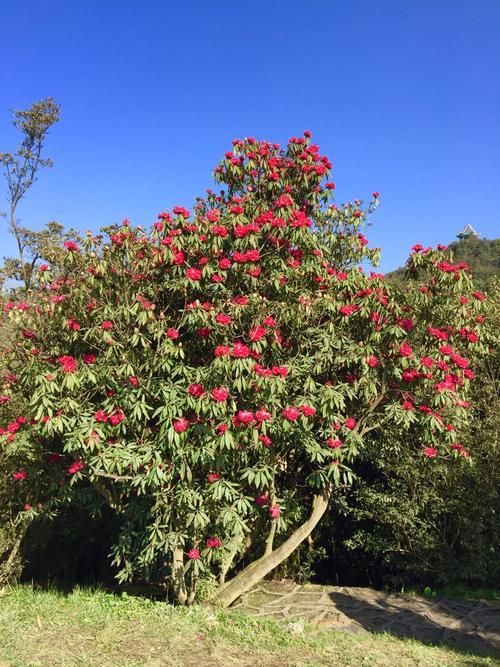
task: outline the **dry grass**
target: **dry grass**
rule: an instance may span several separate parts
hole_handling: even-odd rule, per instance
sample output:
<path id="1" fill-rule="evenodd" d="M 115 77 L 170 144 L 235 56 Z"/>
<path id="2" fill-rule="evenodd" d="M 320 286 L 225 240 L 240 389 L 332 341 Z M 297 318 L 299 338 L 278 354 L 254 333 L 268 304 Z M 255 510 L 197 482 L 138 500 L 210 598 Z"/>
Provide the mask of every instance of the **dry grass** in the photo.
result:
<path id="1" fill-rule="evenodd" d="M 0 600 L 0 667 L 95 667 L 188 667 L 192 666 L 215 667 L 309 667 L 378 666 L 397 667 L 482 666 L 499 664 L 493 658 L 460 653 L 444 647 L 427 646 L 413 640 L 403 640 L 384 635 L 352 635 L 306 627 L 304 632 L 298 634 L 271 621 L 260 621 L 236 613 L 214 612 L 203 607 L 177 608 L 162 603 L 129 596 L 117 596 L 99 591 L 77 590 L 67 596 L 53 591 L 36 591 L 27 586 L 7 590 Z"/>

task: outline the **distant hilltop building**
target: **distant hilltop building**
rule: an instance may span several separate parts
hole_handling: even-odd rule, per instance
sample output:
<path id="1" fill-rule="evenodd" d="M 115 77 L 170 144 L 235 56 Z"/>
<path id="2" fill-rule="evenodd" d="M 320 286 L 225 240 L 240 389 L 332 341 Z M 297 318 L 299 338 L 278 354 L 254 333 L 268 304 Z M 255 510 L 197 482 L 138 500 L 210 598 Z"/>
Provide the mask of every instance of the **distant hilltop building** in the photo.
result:
<path id="1" fill-rule="evenodd" d="M 478 239 L 479 237 L 479 233 L 475 231 L 473 227 L 469 224 L 467 224 L 462 231 L 457 234 L 457 238 L 458 238 L 462 241 L 471 238 Z"/>

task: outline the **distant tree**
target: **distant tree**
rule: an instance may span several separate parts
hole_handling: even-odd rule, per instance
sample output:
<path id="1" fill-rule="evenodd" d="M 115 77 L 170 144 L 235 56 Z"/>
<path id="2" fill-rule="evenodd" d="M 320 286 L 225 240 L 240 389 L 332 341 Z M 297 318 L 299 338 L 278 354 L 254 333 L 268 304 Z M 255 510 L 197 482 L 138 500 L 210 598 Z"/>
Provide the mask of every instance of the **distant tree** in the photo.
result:
<path id="1" fill-rule="evenodd" d="M 50 96 L 32 104 L 28 110 L 13 110 L 13 125 L 22 133 L 23 138 L 16 153 L 0 153 L 0 163 L 3 167 L 7 183 L 7 199 L 9 207 L 8 211 L 5 215 L 10 230 L 17 242 L 19 261 L 19 277 L 24 283 L 25 288 L 29 289 L 31 277 L 30 265 L 32 261 L 26 262 L 26 255 L 32 240 L 26 229 L 21 227 L 16 219 L 16 210 L 19 203 L 38 178 L 38 174 L 42 169 L 53 166 L 52 160 L 42 156 L 45 140 L 52 125 L 59 121 L 60 107 Z"/>
<path id="2" fill-rule="evenodd" d="M 4 259 L 3 263 L 0 267 L 0 286 L 9 281 L 13 281 L 17 285 L 21 284 L 21 289 L 28 290 L 32 289 L 33 283 L 33 276 L 36 268 L 46 263 L 50 264 L 57 263 L 57 258 L 63 251 L 63 243 L 67 241 L 79 241 L 78 231 L 71 229 L 65 230 L 62 224 L 56 221 L 50 221 L 40 230 L 36 231 L 17 224 L 16 229 L 16 238 L 22 250 L 22 256 L 15 258 L 8 257 Z M 10 287 L 10 297 L 15 289 Z"/>

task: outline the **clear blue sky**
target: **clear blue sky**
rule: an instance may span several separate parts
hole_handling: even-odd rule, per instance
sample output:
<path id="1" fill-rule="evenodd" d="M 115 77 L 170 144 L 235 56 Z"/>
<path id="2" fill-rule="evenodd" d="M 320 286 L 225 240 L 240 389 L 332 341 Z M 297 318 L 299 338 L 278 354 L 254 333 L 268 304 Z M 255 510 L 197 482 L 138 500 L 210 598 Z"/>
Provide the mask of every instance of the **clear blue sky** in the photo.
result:
<path id="1" fill-rule="evenodd" d="M 159 211 L 177 204 L 188 206 L 211 185 L 211 171 L 234 137 L 252 136 L 282 143 L 307 128 L 333 162 L 338 200 L 368 199 L 375 189 L 381 192 L 381 204 L 368 234 L 371 244 L 384 248 L 383 271 L 401 265 L 412 243 L 450 242 L 467 221 L 489 238 L 500 237 L 500 0 L 55 0 L 0 0 L 0 151 L 14 150 L 18 138 L 10 123 L 9 108 L 27 108 L 33 101 L 51 95 L 62 105 L 62 119 L 49 136 L 46 149 L 56 164 L 42 176 L 17 211 L 24 224 L 38 228 L 51 218 L 85 231 L 129 217 L 135 223 L 151 223 Z M 0 255 L 13 251 L 13 243 L 2 227 Z"/>

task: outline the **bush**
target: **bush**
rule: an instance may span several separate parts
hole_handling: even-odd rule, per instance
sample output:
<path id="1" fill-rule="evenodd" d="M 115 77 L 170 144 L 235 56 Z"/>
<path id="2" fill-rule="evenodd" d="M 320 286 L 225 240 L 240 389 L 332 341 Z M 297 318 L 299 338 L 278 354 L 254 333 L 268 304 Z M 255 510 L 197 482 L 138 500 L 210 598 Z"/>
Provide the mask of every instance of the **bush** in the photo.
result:
<path id="1" fill-rule="evenodd" d="M 217 583 L 215 600 L 226 605 L 292 554 L 320 521 L 331 500 L 350 486 L 358 458 L 371 461 L 381 456 L 375 444 L 388 427 L 410 434 L 405 442 L 411 457 L 428 465 L 466 462 L 470 455 L 457 437 L 468 422 L 468 391 L 473 372 L 466 356 L 482 349 L 474 329 L 480 327 L 483 295 L 474 292 L 463 267 L 446 262 L 442 253 L 415 247 L 409 265 L 425 279 L 402 291 L 386 286 L 380 273 L 366 274 L 355 265 L 365 259 L 375 260 L 378 252 L 368 248 L 360 228 L 377 201 L 364 212 L 358 202 L 338 207 L 333 202 L 333 182 L 324 182 L 331 164 L 306 137 L 292 138 L 286 149 L 250 139 L 237 142 L 214 172 L 224 190 L 198 200 L 193 215 L 181 206 L 161 214 L 149 233 L 127 221 L 79 244 L 66 240 L 64 257 L 38 269 L 35 299 L 6 304 L 10 324 L 20 332 L 7 357 L 6 397 L 24 401 L 24 411 L 3 429 L 4 448 L 11 451 L 28 442 L 31 462 L 23 472 L 12 470 L 20 486 L 36 493 L 41 507 L 32 506 L 20 514 L 36 518 L 70 503 L 80 502 L 96 513 L 106 504 L 120 516 L 121 532 L 113 551 L 121 582 L 136 577 L 163 577 L 179 602 L 193 601 L 199 579 Z"/>

